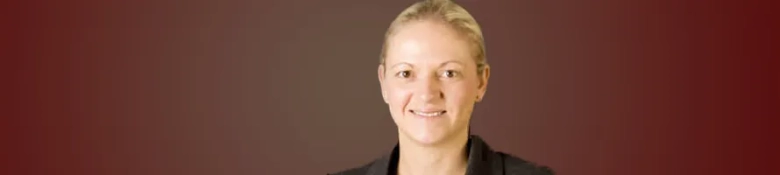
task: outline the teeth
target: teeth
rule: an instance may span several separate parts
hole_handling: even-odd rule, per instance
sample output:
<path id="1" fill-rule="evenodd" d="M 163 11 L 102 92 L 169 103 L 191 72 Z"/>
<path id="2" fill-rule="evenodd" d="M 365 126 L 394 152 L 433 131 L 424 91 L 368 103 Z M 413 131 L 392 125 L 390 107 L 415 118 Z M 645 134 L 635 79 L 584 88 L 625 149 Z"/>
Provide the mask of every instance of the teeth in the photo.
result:
<path id="1" fill-rule="evenodd" d="M 438 116 L 444 113 L 444 111 L 434 112 L 425 112 L 411 111 L 415 114 L 427 117 L 431 117 Z"/>

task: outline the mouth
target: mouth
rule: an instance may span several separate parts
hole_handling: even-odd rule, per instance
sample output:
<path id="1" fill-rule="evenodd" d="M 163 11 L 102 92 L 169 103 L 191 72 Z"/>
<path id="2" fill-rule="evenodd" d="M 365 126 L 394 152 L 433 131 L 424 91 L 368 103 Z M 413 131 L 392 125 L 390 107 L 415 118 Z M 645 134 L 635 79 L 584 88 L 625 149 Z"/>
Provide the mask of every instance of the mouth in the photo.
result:
<path id="1" fill-rule="evenodd" d="M 445 114 L 446 114 L 446 110 L 408 110 L 413 114 L 423 117 L 434 117 L 441 116 Z"/>

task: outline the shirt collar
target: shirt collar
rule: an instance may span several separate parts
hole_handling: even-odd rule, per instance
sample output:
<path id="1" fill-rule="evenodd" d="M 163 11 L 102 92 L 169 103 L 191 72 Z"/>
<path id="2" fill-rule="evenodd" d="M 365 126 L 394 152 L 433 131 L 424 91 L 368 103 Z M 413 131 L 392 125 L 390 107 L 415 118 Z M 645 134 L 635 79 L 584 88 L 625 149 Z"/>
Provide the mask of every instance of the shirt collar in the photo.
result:
<path id="1" fill-rule="evenodd" d="M 490 148 L 481 138 L 475 135 L 470 135 L 467 144 L 468 157 L 466 175 L 479 175 L 496 173 L 497 174 L 503 174 L 503 163 L 500 157 L 495 156 L 494 152 Z M 388 175 L 396 171 L 398 162 L 399 152 L 399 145 L 396 144 L 391 153 L 384 156 L 375 161 L 369 168 L 367 172 L 368 175 Z"/>

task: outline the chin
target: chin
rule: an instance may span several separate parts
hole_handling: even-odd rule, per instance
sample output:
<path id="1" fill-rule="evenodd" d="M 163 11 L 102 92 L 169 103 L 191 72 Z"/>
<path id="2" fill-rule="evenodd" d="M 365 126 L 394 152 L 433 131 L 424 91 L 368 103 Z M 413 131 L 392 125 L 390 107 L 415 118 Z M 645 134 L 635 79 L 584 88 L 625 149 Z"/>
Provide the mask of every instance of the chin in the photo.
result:
<path id="1" fill-rule="evenodd" d="M 407 136 L 411 139 L 416 142 L 425 145 L 435 145 L 442 142 L 446 139 L 448 134 L 446 132 L 438 131 L 422 131 Z"/>

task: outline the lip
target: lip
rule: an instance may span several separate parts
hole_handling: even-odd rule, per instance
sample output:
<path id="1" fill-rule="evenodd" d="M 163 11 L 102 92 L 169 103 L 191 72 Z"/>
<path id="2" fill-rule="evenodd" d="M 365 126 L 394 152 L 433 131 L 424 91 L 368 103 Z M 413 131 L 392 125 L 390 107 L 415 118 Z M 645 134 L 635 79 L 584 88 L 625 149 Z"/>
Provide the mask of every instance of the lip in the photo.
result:
<path id="1" fill-rule="evenodd" d="M 440 117 L 446 114 L 448 112 L 445 110 L 426 109 L 424 110 L 409 110 L 409 112 L 418 117 L 427 118 L 431 118 Z"/>

